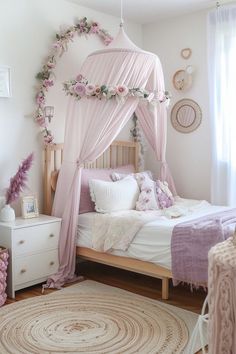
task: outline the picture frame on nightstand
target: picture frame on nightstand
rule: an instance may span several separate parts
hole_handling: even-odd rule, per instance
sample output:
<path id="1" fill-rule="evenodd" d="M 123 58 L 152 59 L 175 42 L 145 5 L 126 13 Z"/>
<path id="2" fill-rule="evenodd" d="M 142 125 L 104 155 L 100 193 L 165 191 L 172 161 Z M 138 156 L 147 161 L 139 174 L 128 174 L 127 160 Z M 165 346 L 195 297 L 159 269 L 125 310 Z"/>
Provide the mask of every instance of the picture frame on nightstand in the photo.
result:
<path id="1" fill-rule="evenodd" d="M 22 197 L 21 202 L 21 207 L 22 217 L 26 219 L 27 218 L 31 218 L 38 217 L 39 215 L 38 206 L 38 202 L 36 197 L 34 196 L 25 196 L 27 197 Z"/>

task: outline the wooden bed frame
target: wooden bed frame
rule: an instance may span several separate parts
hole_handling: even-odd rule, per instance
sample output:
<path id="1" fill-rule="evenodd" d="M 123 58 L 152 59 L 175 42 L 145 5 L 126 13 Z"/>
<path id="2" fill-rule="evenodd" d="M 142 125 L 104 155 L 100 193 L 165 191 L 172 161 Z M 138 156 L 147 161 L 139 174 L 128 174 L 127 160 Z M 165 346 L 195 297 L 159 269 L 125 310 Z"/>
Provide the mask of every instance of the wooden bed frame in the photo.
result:
<path id="1" fill-rule="evenodd" d="M 169 279 L 172 278 L 172 274 L 170 270 L 152 263 L 132 258 L 117 256 L 107 253 L 98 252 L 88 248 L 82 247 L 77 247 L 76 253 L 80 258 L 91 261 L 104 264 L 123 269 L 139 273 L 157 278 L 162 280 L 162 299 L 167 300 L 169 296 Z M 112 168 L 127 164 L 133 164 L 137 172 L 138 170 L 138 160 L 139 146 L 137 142 L 114 141 L 106 152 L 93 163 L 85 164 L 84 168 Z M 45 157 L 44 174 L 44 213 L 50 216 L 58 174 L 63 158 L 63 144 L 47 145 L 44 150 Z"/>

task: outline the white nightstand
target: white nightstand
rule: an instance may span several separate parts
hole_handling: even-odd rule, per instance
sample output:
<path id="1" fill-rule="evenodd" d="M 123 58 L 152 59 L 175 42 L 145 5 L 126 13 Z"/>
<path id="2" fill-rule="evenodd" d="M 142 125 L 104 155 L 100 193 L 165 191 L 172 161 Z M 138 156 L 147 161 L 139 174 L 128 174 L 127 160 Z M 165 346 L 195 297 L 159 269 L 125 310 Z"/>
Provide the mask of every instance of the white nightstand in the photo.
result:
<path id="1" fill-rule="evenodd" d="M 0 222 L 0 245 L 9 249 L 10 258 L 9 259 L 7 283 L 7 292 L 8 296 L 14 298 L 15 296 L 15 291 L 44 281 L 58 270 L 58 245 L 61 223 L 61 219 L 55 217 L 44 215 L 40 215 L 39 217 L 30 219 L 16 218 L 15 222 L 6 223 Z"/>

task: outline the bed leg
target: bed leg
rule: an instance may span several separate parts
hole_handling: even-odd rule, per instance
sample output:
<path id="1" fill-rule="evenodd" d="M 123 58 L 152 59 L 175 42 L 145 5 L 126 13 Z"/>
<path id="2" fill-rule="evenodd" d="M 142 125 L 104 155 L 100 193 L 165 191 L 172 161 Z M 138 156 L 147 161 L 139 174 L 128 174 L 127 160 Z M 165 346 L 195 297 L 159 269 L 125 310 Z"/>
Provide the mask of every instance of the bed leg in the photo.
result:
<path id="1" fill-rule="evenodd" d="M 169 278 L 162 278 L 162 299 L 164 300 L 168 300 L 169 296 Z"/>

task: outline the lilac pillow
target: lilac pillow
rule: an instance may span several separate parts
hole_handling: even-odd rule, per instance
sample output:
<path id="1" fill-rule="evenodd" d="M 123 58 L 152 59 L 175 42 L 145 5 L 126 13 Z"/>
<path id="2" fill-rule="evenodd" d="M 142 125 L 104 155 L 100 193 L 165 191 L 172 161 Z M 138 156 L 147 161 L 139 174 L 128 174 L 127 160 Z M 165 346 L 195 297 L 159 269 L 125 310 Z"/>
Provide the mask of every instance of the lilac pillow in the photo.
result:
<path id="1" fill-rule="evenodd" d="M 141 192 L 139 196 L 139 198 L 136 204 L 136 210 L 144 211 L 147 210 L 154 210 L 167 208 L 173 205 L 174 199 L 172 194 L 168 187 L 168 186 L 167 182 L 162 182 L 158 180 L 154 181 L 148 177 L 145 177 L 140 186 Z"/>
<path id="2" fill-rule="evenodd" d="M 169 191 L 168 183 L 165 181 L 163 182 L 159 180 L 157 180 L 156 183 L 156 188 L 157 198 L 160 210 L 161 209 L 168 208 L 174 204 L 174 199 L 172 194 L 170 190 Z"/>
<path id="3" fill-rule="evenodd" d="M 118 167 L 115 169 L 84 169 L 82 170 L 81 185 L 81 192 L 80 199 L 79 214 L 96 211 L 95 210 L 95 206 L 91 199 L 89 188 L 89 180 L 92 179 L 97 179 L 105 181 L 111 181 L 111 177 L 110 177 L 112 172 L 117 172 L 129 174 L 134 172 L 134 166 L 132 165 L 125 165 L 123 166 Z"/>

